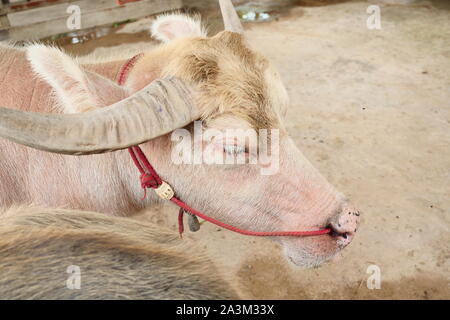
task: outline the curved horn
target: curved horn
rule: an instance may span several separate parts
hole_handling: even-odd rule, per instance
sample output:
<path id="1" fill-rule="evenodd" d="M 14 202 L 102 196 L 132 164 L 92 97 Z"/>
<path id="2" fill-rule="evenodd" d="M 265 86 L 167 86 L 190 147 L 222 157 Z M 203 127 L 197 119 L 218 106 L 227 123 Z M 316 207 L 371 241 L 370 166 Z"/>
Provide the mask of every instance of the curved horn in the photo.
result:
<path id="1" fill-rule="evenodd" d="M 219 0 L 219 2 L 224 22 L 225 30 L 233 32 L 242 34 L 244 30 L 237 13 L 231 1 L 232 0 Z"/>
<path id="2" fill-rule="evenodd" d="M 157 80 L 131 96 L 108 107 L 77 114 L 47 114 L 22 111 L 4 108 L 0 108 L 0 137 L 34 148 L 55 153 L 78 155 L 101 153 L 122 149 L 139 144 L 184 126 L 198 118 L 197 112 L 193 104 L 187 88 L 181 81 L 174 78 Z"/>

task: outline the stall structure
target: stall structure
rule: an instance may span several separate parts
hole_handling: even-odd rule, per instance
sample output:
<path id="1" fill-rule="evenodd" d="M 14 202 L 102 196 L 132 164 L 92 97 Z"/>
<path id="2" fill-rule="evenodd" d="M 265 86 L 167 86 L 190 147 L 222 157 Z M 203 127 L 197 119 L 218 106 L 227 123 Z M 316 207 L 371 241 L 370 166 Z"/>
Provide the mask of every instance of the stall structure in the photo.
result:
<path id="1" fill-rule="evenodd" d="M 0 41 L 10 40 L 15 41 L 30 41 L 44 38 L 55 35 L 67 33 L 99 26 L 109 25 L 123 21 L 139 18 L 162 12 L 182 8 L 183 0 L 30 0 L 26 1 L 20 0 L 0 0 Z"/>

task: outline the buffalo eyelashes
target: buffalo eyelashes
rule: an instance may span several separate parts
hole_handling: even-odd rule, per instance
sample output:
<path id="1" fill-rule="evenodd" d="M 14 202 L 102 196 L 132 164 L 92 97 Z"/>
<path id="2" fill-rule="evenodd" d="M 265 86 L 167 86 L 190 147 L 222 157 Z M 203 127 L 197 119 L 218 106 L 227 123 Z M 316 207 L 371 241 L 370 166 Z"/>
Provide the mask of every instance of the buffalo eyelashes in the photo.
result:
<path id="1" fill-rule="evenodd" d="M 225 145 L 223 148 L 224 152 L 228 154 L 233 156 L 241 154 L 245 152 L 247 152 L 246 151 L 245 147 L 236 145 Z"/>

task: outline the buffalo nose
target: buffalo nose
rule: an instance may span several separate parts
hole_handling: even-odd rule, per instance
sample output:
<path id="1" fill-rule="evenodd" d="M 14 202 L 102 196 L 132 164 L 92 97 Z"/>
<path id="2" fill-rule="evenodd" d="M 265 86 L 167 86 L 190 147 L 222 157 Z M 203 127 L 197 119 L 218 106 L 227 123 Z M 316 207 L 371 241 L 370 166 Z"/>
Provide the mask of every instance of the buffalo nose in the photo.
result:
<path id="1" fill-rule="evenodd" d="M 354 208 L 350 207 L 345 207 L 342 211 L 330 219 L 328 225 L 331 230 L 330 235 L 333 237 L 335 237 L 339 245 L 343 247 L 348 245 L 352 241 L 356 231 L 357 231 L 360 219 L 360 212 Z"/>

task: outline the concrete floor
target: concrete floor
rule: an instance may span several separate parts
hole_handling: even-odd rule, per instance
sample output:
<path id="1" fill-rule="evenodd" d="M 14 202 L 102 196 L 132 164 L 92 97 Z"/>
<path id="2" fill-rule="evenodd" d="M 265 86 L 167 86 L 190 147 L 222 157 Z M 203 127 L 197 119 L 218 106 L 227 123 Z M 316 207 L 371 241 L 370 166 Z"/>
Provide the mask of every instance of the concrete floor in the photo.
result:
<path id="1" fill-rule="evenodd" d="M 339 263 L 314 270 L 294 270 L 284 266 L 271 269 L 271 264 L 277 265 L 279 260 L 274 258 L 267 265 L 263 262 L 270 256 L 259 254 L 247 260 L 246 265 L 256 265 L 251 269 L 241 266 L 239 272 L 243 281 L 249 281 L 248 292 L 257 298 L 264 291 L 255 289 L 257 282 L 262 286 L 274 283 L 273 292 L 262 294 L 268 298 L 450 298 L 449 284 L 450 202 L 450 12 L 429 7 L 381 6 L 382 30 L 369 30 L 365 27 L 367 3 L 345 3 L 333 6 L 293 9 L 290 16 L 275 23 L 253 26 L 248 33 L 253 44 L 276 64 L 290 92 L 292 107 L 287 118 L 289 131 L 303 152 L 335 186 L 356 201 L 364 213 L 364 222 L 358 236 Z M 371 263 L 380 266 L 382 281 L 380 290 L 368 290 L 366 284 L 366 269 Z M 278 281 L 272 270 L 277 270 L 282 281 Z"/>
<path id="2" fill-rule="evenodd" d="M 245 25 L 250 43 L 276 65 L 289 91 L 292 104 L 287 117 L 288 130 L 302 151 L 336 188 L 352 198 L 364 212 L 363 223 L 355 240 L 344 252 L 340 261 L 316 269 L 304 270 L 296 268 L 285 261 L 276 245 L 267 240 L 240 236 L 210 225 L 204 225 L 199 233 L 191 235 L 202 242 L 212 256 L 226 271 L 247 298 L 274 299 L 363 298 L 449 299 L 450 255 L 450 12 L 442 0 L 404 5 L 380 4 L 382 30 L 370 30 L 366 28 L 368 2 L 348 2 L 324 6 L 293 7 L 276 21 Z M 125 27 L 117 34 L 79 46 L 66 46 L 69 51 L 86 53 L 99 46 L 109 47 L 96 49 L 99 54 L 110 50 L 119 41 L 128 43 L 117 46 L 117 50 L 131 50 L 151 45 L 142 27 L 143 21 Z M 176 212 L 175 208 L 163 208 L 157 213 L 141 217 L 175 228 Z M 381 290 L 369 290 L 366 285 L 368 267 L 373 264 L 379 266 L 381 273 Z"/>

